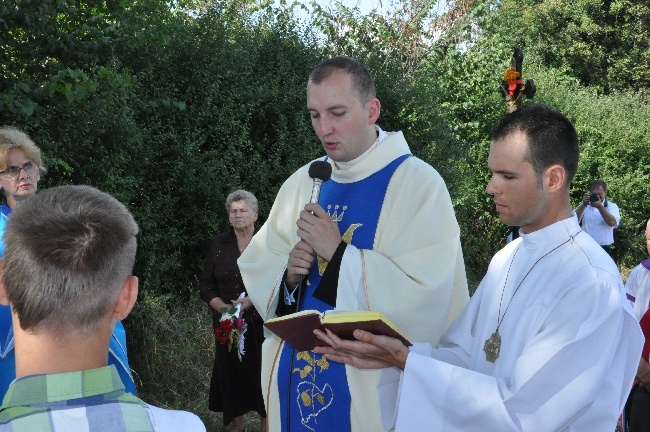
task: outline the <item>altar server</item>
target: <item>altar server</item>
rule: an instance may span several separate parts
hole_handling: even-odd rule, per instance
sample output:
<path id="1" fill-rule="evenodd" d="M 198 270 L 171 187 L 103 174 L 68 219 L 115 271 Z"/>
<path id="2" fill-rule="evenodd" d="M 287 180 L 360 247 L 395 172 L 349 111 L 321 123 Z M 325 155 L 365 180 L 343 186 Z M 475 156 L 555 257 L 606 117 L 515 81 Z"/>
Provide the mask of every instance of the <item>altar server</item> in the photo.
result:
<path id="1" fill-rule="evenodd" d="M 384 367 L 378 389 L 385 429 L 396 427 L 396 431 L 494 432 L 519 431 L 560 431 L 613 432 L 632 384 L 644 339 L 626 295 L 618 269 L 604 250 L 581 229 L 570 204 L 569 189 L 578 164 L 579 151 L 577 134 L 569 120 L 556 109 L 543 105 L 529 104 L 506 116 L 493 132 L 488 164 L 492 175 L 487 187 L 502 222 L 510 226 L 520 226 L 520 238 L 510 243 L 495 255 L 484 278 L 467 306 L 447 331 L 435 349 L 429 344 L 415 344 L 410 350 L 393 338 L 355 331 L 356 341 L 342 341 L 331 333 L 316 332 L 334 348 L 316 349 L 331 360 L 340 361 L 362 368 Z"/>

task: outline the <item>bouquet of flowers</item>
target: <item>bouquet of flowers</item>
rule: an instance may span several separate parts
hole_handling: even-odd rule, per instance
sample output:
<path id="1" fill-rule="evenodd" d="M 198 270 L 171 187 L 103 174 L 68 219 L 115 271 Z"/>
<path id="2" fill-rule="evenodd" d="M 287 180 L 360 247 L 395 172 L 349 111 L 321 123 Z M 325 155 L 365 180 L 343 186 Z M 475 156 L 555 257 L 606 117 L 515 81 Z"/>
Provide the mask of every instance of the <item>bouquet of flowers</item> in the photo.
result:
<path id="1" fill-rule="evenodd" d="M 247 324 L 243 318 L 239 316 L 240 312 L 240 307 L 234 307 L 230 309 L 224 308 L 220 309 L 222 314 L 220 321 L 219 326 L 214 329 L 217 342 L 224 345 L 227 345 L 230 352 L 235 347 L 236 347 L 239 360 L 242 361 L 242 357 L 245 353 L 244 343 L 245 339 L 244 335 L 247 329 Z"/>

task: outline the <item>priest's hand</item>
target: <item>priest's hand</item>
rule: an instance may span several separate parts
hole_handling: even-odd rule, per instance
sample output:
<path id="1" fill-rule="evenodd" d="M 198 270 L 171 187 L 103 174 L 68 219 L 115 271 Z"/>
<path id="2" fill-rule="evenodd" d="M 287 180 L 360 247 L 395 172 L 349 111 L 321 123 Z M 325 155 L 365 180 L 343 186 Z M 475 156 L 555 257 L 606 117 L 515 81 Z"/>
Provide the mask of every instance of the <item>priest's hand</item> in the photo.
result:
<path id="1" fill-rule="evenodd" d="M 636 375 L 636 379 L 639 385 L 647 389 L 650 389 L 650 364 L 641 357 Z"/>
<path id="2" fill-rule="evenodd" d="M 313 203 L 308 203 L 300 214 L 300 217 L 296 223 L 298 228 L 297 233 L 300 238 L 306 242 L 313 248 L 317 255 L 326 260 L 330 261 L 342 240 L 338 226 L 321 206 Z"/>
<path id="3" fill-rule="evenodd" d="M 286 279 L 285 280 L 288 287 L 292 288 L 301 282 L 302 277 L 307 276 L 314 260 L 314 249 L 305 241 L 302 240 L 297 243 L 289 254 Z"/>
<path id="4" fill-rule="evenodd" d="M 409 350 L 400 340 L 388 336 L 378 335 L 356 329 L 353 334 L 357 341 L 342 340 L 328 329 L 324 332 L 318 329 L 313 331 L 317 337 L 327 343 L 330 347 L 315 347 L 314 351 L 324 355 L 331 360 L 351 365 L 361 369 L 377 369 L 394 366 L 404 370 Z"/>

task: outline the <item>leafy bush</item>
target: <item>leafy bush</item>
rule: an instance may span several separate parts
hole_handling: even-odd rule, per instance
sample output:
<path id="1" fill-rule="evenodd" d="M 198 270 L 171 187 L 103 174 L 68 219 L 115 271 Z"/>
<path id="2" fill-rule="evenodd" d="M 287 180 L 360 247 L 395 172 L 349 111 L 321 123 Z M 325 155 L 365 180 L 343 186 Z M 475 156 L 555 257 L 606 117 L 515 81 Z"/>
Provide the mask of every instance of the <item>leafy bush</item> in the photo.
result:
<path id="1" fill-rule="evenodd" d="M 559 104 L 564 106 L 564 111 L 575 123 L 581 142 L 581 159 L 572 194 L 576 207 L 589 187 L 589 181 L 593 179 L 604 179 L 608 187 L 608 198 L 619 205 L 621 212 L 621 222 L 619 228 L 615 230 L 617 237 L 615 245 L 620 264 L 631 267 L 647 256 L 643 235 L 650 212 L 647 205 L 646 193 L 650 178 L 650 124 L 642 119 L 650 118 L 650 104 L 640 95 L 632 92 L 616 93 L 608 97 L 596 95 L 593 91 L 577 88 L 559 92 L 550 91 L 549 95 Z"/>
<path id="2" fill-rule="evenodd" d="M 196 413 L 203 421 L 209 431 L 222 430 L 221 416 L 208 411 L 208 395 L 214 357 L 214 334 L 212 330 L 212 320 L 205 303 L 199 299 L 198 292 L 185 302 L 181 302 L 173 295 L 162 295 L 146 292 L 141 296 L 126 322 L 129 352 L 129 357 L 138 389 L 138 396 L 152 404 L 170 409 L 181 409 Z"/>

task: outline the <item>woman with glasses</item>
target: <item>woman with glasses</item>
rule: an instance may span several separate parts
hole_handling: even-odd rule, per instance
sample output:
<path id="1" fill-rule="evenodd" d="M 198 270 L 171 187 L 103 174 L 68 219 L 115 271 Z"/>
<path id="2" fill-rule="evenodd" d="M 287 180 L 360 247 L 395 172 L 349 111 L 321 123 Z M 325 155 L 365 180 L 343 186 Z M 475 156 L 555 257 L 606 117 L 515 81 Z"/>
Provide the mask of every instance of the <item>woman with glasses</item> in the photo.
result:
<path id="1" fill-rule="evenodd" d="M 266 431 L 265 411 L 261 385 L 261 348 L 263 340 L 263 320 L 246 294 L 244 284 L 236 261 L 255 234 L 255 222 L 258 217 L 258 201 L 252 193 L 242 190 L 236 190 L 228 195 L 225 206 L 228 213 L 229 221 L 233 229 L 214 237 L 199 282 L 200 295 L 209 306 L 213 317 L 213 325 L 215 329 L 216 351 L 210 387 L 209 410 L 223 413 L 223 424 L 230 425 L 228 431 L 236 432 L 245 431 L 245 414 L 250 411 L 256 411 L 261 417 L 261 430 Z M 244 335 L 244 352 L 240 360 L 237 347 L 230 348 L 218 334 L 223 309 L 230 309 L 241 303 L 242 316 L 247 326 Z"/>
<path id="2" fill-rule="evenodd" d="M 3 235 L 7 218 L 13 209 L 17 207 L 22 201 L 35 193 L 41 172 L 45 174 L 46 170 L 43 166 L 39 149 L 27 135 L 16 129 L 4 126 L 0 131 L 0 187 L 5 197 L 5 202 L 2 206 L 0 220 L 0 237 Z M 0 241 L 0 256 L 4 254 L 4 242 Z"/>
<path id="3" fill-rule="evenodd" d="M 12 127 L 0 127 L 0 188 L 6 200 L 0 209 L 0 258 L 2 258 L 5 248 L 3 237 L 7 220 L 13 210 L 24 201 L 36 193 L 41 174 L 45 174 L 46 170 L 43 164 L 40 150 L 26 133 Z M 4 396 L 10 383 L 15 379 L 15 361 L 12 319 L 9 306 L 0 305 L 0 402 Z M 136 391 L 127 358 L 125 331 L 121 322 L 117 322 L 110 342 L 108 357 L 108 363 L 115 365 L 127 391 L 135 395 Z"/>

